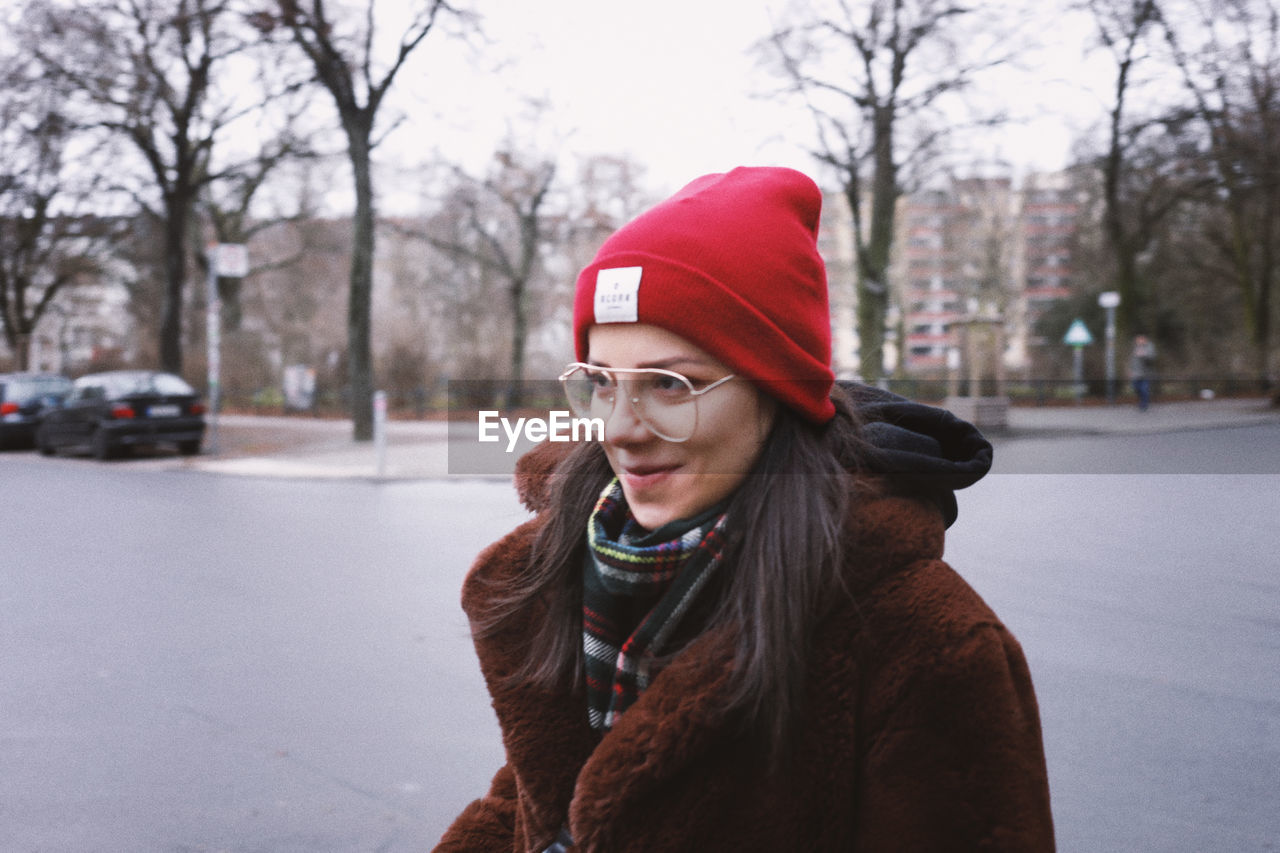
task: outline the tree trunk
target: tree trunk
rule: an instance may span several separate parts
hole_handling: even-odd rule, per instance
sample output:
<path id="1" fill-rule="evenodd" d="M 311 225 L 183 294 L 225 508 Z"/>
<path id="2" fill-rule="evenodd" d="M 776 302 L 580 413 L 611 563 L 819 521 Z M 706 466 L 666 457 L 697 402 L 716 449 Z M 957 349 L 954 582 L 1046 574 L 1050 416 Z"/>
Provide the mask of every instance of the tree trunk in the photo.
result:
<path id="1" fill-rule="evenodd" d="M 1121 340 L 1126 340 L 1138 333 L 1155 331 L 1141 328 L 1145 301 L 1139 279 L 1137 259 L 1135 254 L 1121 235 L 1117 233 L 1112 237 L 1112 246 L 1116 257 L 1117 271 L 1114 286 L 1120 297 L 1120 303 L 1117 313 L 1117 334 Z"/>
<path id="2" fill-rule="evenodd" d="M 1273 185 L 1268 189 L 1260 231 L 1262 238 L 1260 272 L 1257 291 L 1258 299 L 1258 321 L 1256 331 L 1256 341 L 1260 380 L 1264 391 L 1270 391 L 1272 383 L 1271 366 L 1272 294 L 1276 267 L 1275 251 L 1277 208 L 1277 192 L 1280 188 Z"/>
<path id="3" fill-rule="evenodd" d="M 509 409 L 513 409 L 523 404 L 523 384 L 525 369 L 525 352 L 528 326 L 526 299 L 527 280 L 522 280 L 512 284 L 510 291 L 513 326 L 512 352 L 510 381 L 505 406 Z"/>
<path id="4" fill-rule="evenodd" d="M 1150 17 L 1152 6 L 1135 8 L 1134 29 L 1129 33 L 1126 52 L 1117 61 L 1117 74 L 1114 86 L 1114 102 L 1109 113 L 1109 137 L 1107 154 L 1103 162 L 1104 192 L 1104 227 L 1107 240 L 1116 264 L 1113 288 L 1121 296 L 1117 313 L 1118 337 L 1127 339 L 1137 332 L 1142 311 L 1137 264 L 1137 247 L 1127 233 L 1122 206 L 1122 176 L 1125 169 L 1124 120 L 1131 71 L 1134 63 L 1132 56 L 1134 43 Z"/>
<path id="5" fill-rule="evenodd" d="M 1122 340 L 1127 340 L 1137 332 L 1140 313 L 1136 256 L 1127 236 L 1123 216 L 1121 194 L 1121 175 L 1124 164 L 1124 152 L 1122 146 L 1122 115 L 1128 66 L 1123 64 L 1117 85 L 1117 104 L 1111 112 L 1110 136 L 1108 153 L 1104 161 L 1104 232 L 1115 263 L 1113 288 L 1119 295 L 1120 301 L 1117 313 L 1117 335 Z"/>
<path id="6" fill-rule="evenodd" d="M 162 370 L 181 375 L 183 366 L 182 343 L 182 313 L 186 258 L 186 230 L 190 199 L 182 193 L 176 190 L 166 196 L 165 243 L 165 271 L 166 277 L 159 342 L 160 366 Z"/>
<path id="7" fill-rule="evenodd" d="M 30 370 L 30 362 L 31 334 L 28 332 L 18 331 L 13 342 L 13 347 L 15 355 L 17 371 L 22 372 Z"/>
<path id="8" fill-rule="evenodd" d="M 887 309 L 887 302 L 883 289 L 877 292 L 867 280 L 859 279 L 857 316 L 859 339 L 860 371 L 864 382 L 875 385 L 884 376 L 884 326 Z"/>
<path id="9" fill-rule="evenodd" d="M 864 381 L 875 384 L 884 377 L 884 354 L 885 322 L 889 300 L 888 268 L 894 233 L 894 219 L 897 196 L 896 167 L 893 157 L 893 107 L 880 107 L 875 114 L 875 145 L 873 165 L 869 238 L 859 252 L 858 299 L 858 324 L 861 373 Z"/>
<path id="10" fill-rule="evenodd" d="M 1260 281 L 1258 282 L 1256 323 L 1253 336 L 1256 350 L 1258 376 L 1263 391 L 1271 390 L 1273 378 L 1271 372 L 1271 293 L 1274 280 L 1268 252 L 1264 253 L 1264 264 L 1260 273 Z"/>
<path id="11" fill-rule="evenodd" d="M 375 245 L 374 212 L 369 133 L 358 127 L 348 127 L 350 153 L 356 196 L 348 310 L 348 373 L 353 436 L 356 441 L 371 441 L 373 436 L 373 387 L 371 341 L 372 274 Z"/>

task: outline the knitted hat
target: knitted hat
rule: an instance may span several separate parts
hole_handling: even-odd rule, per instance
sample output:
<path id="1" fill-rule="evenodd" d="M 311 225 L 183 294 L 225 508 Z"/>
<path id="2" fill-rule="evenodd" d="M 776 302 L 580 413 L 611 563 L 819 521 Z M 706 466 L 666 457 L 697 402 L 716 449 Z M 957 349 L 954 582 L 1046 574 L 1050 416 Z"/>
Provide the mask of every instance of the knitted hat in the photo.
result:
<path id="1" fill-rule="evenodd" d="M 830 365 L 831 338 L 825 267 L 815 245 L 823 196 L 812 180 L 797 171 L 783 168 L 737 168 L 730 172 L 699 177 L 669 199 L 636 218 L 612 235 L 578 277 L 574 311 L 575 346 L 578 360 L 587 359 L 589 328 L 600 323 L 648 323 L 675 333 L 704 350 L 812 422 L 825 424 L 835 413 L 829 397 L 834 378 Z"/>

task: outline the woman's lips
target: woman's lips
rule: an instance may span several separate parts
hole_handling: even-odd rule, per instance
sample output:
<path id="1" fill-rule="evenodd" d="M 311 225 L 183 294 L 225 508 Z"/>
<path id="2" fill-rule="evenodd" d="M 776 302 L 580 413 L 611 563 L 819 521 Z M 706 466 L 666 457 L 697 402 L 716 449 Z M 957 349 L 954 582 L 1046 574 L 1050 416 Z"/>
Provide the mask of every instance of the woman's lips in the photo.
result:
<path id="1" fill-rule="evenodd" d="M 680 467 L 677 463 L 669 465 L 640 465 L 624 466 L 621 471 L 625 484 L 634 490 L 641 490 L 653 487 L 664 480 Z"/>

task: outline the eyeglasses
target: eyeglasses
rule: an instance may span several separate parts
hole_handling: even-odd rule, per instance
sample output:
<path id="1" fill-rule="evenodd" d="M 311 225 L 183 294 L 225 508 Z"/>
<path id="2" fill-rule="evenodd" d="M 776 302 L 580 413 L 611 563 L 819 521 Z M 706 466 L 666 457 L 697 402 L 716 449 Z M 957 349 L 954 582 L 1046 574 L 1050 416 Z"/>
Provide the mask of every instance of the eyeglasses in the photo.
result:
<path id="1" fill-rule="evenodd" d="M 734 378 L 732 373 L 701 388 L 696 388 L 691 380 L 676 372 L 658 368 L 605 368 L 578 362 L 570 364 L 559 378 L 564 388 L 571 410 L 577 417 L 609 419 L 614 409 L 620 383 L 636 417 L 655 435 L 667 441 L 679 443 L 691 438 L 697 427 L 699 397 Z"/>

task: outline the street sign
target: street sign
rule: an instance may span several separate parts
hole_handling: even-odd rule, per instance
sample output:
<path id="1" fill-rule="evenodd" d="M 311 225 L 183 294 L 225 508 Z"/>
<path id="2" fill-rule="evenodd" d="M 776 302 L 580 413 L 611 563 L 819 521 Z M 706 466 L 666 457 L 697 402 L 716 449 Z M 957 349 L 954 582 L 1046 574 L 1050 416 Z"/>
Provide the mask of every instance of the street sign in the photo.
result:
<path id="1" fill-rule="evenodd" d="M 1098 299 L 1098 303 L 1102 308 L 1112 309 L 1116 307 L 1120 304 L 1120 293 L 1113 291 L 1108 291 L 1099 294 Z"/>
<path id="2" fill-rule="evenodd" d="M 216 244 L 213 256 L 217 276 L 228 278 L 242 278 L 248 275 L 249 269 L 247 246 L 243 244 Z"/>
<path id="3" fill-rule="evenodd" d="M 1081 319 L 1075 319 L 1065 335 L 1063 341 L 1064 343 L 1074 347 L 1081 347 L 1089 345 L 1093 343 L 1093 337 Z"/>

